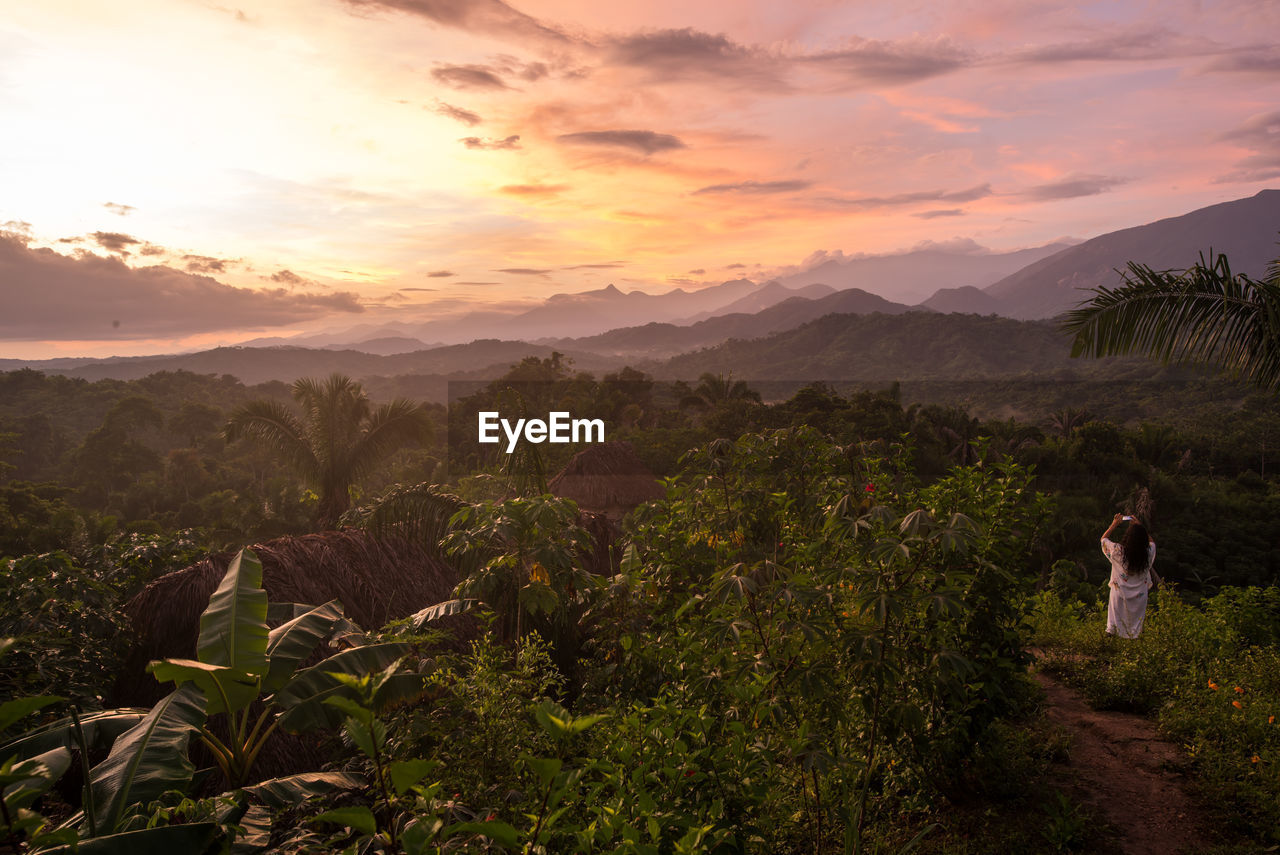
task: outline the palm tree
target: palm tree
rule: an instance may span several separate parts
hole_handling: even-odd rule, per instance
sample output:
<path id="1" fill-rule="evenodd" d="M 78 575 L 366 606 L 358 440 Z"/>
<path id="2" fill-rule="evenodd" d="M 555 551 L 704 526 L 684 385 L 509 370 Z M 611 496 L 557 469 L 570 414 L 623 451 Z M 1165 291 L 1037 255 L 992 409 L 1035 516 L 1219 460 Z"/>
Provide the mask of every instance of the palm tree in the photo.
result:
<path id="1" fill-rule="evenodd" d="M 1082 426 L 1093 419 L 1093 415 L 1086 409 L 1067 407 L 1052 414 L 1050 418 L 1051 427 L 1065 440 L 1069 440 L 1076 431 Z"/>
<path id="2" fill-rule="evenodd" d="M 699 385 L 679 403 L 681 407 L 712 408 L 721 403 L 733 401 L 750 401 L 758 403 L 762 400 L 759 393 L 749 387 L 746 381 L 739 380 L 734 381 L 731 373 L 727 376 L 706 372 L 701 375 Z"/>
<path id="3" fill-rule="evenodd" d="M 1097 287 L 1093 299 L 1068 313 L 1063 328 L 1074 336 L 1072 355 L 1096 357 L 1135 352 L 1169 361 L 1193 361 L 1214 365 L 1271 391 L 1280 391 L 1280 258 L 1271 264 L 1265 281 L 1232 274 L 1226 256 L 1210 251 L 1207 263 L 1202 254 L 1200 262 L 1187 270 L 1158 272 L 1145 265 L 1130 262 L 1122 284 L 1116 288 Z"/>
<path id="4" fill-rule="evenodd" d="M 350 505 L 350 488 L 399 447 L 426 440 L 430 425 L 426 411 L 419 405 L 402 398 L 374 409 L 360 384 L 336 372 L 324 381 L 302 378 L 293 383 L 293 396 L 303 410 L 301 419 L 287 406 L 277 401 L 260 400 L 247 403 L 232 413 L 223 433 L 229 443 L 247 437 L 273 450 L 296 469 L 305 480 L 317 488 L 320 498 L 316 522 L 322 528 L 332 528 Z"/>

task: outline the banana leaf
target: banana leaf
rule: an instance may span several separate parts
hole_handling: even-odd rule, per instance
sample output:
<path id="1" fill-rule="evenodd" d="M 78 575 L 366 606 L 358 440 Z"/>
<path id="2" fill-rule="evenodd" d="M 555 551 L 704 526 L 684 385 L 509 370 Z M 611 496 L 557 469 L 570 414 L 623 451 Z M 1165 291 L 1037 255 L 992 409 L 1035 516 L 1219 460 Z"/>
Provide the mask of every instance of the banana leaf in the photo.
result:
<path id="1" fill-rule="evenodd" d="M 147 828 L 81 840 L 74 846 L 61 846 L 54 849 L 42 850 L 41 855 L 173 855 L 179 852 L 183 855 L 208 855 L 221 851 L 224 840 L 223 831 L 216 822 L 204 822 Z"/>
<path id="2" fill-rule="evenodd" d="M 2 733 L 19 720 L 45 707 L 66 699 L 59 696 L 27 696 L 0 703 L 0 733 Z"/>
<path id="3" fill-rule="evenodd" d="M 195 768 L 186 755 L 189 737 L 205 721 L 205 700 L 199 688 L 188 684 L 160 700 L 137 725 L 117 738 L 107 759 L 90 770 L 90 784 L 94 805 L 95 827 L 102 833 L 114 832 L 130 811 L 155 799 L 168 790 L 183 790 L 189 783 Z"/>
<path id="4" fill-rule="evenodd" d="M 411 644 L 393 642 L 350 648 L 299 672 L 274 695 L 273 703 L 285 711 L 279 718 L 280 726 L 291 732 L 300 732 L 317 728 L 332 729 L 340 726 L 345 716 L 340 710 L 324 703 L 326 698 L 338 695 L 354 698 L 350 690 L 331 674 L 336 673 L 363 676 L 384 668 L 411 650 Z"/>
<path id="5" fill-rule="evenodd" d="M 271 631 L 268 637 L 267 652 L 269 660 L 268 672 L 262 686 L 263 692 L 270 693 L 284 685 L 297 669 L 298 665 L 310 655 L 319 643 L 331 635 L 343 616 L 341 605 L 334 600 L 297 616 Z"/>
<path id="6" fill-rule="evenodd" d="M 60 747 L 19 763 L 7 762 L 0 766 L 0 796 L 9 810 L 25 808 L 46 791 L 66 772 L 71 763 L 71 753 L 66 747 Z"/>
<path id="7" fill-rule="evenodd" d="M 178 688 L 191 681 L 203 692 L 205 699 L 205 713 L 210 716 L 225 712 L 238 713 L 248 706 L 259 696 L 259 677 L 237 669 L 184 659 L 170 659 L 150 662 L 146 669 L 162 682 L 174 682 Z"/>
<path id="8" fill-rule="evenodd" d="M 21 759 L 29 758 L 59 747 L 76 747 L 73 720 L 68 716 L 27 732 L 0 748 L 0 758 L 15 756 Z M 87 747 L 91 750 L 108 750 L 118 736 L 133 727 L 146 716 L 148 710 L 144 708 L 122 708 L 87 714 L 81 717 L 80 721 Z"/>
<path id="9" fill-rule="evenodd" d="M 232 559 L 224 576 L 201 617 L 196 659 L 206 664 L 223 666 L 258 675 L 266 674 L 268 637 L 267 618 L 268 601 L 266 593 L 261 587 L 262 565 L 254 553 L 245 548 Z"/>
<path id="10" fill-rule="evenodd" d="M 249 787 L 243 790 L 269 807 L 278 808 L 293 807 L 313 796 L 321 795 L 340 790 L 354 789 L 365 785 L 364 779 L 344 772 L 308 772 L 285 777 L 271 779 Z"/>

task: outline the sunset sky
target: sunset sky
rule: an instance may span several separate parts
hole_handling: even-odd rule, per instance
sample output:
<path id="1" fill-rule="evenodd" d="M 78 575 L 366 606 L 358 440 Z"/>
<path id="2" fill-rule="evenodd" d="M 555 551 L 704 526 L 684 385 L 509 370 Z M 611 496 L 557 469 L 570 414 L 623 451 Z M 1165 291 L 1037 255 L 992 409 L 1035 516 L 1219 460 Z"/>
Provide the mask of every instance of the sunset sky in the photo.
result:
<path id="1" fill-rule="evenodd" d="M 414 319 L 615 284 L 656 293 L 799 269 L 825 253 L 880 254 L 964 238 L 1001 252 L 1065 237 L 1085 238 L 1280 186 L 1280 5 L 1273 0 L 1125 2 L 834 2 L 502 0 L 263 0 L 259 2 L 9 0 L 0 25 L 0 358 L 168 351 L 307 329 Z"/>

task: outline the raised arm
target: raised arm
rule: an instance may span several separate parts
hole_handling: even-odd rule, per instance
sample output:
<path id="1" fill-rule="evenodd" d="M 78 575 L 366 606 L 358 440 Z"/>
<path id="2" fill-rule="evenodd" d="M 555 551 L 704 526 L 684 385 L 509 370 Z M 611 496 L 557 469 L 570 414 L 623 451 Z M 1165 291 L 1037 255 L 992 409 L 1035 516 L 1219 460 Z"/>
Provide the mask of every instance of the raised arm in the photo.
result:
<path id="1" fill-rule="evenodd" d="M 1116 513 L 1111 523 L 1101 536 L 1101 539 L 1107 539 L 1115 528 L 1122 522 L 1124 514 Z"/>

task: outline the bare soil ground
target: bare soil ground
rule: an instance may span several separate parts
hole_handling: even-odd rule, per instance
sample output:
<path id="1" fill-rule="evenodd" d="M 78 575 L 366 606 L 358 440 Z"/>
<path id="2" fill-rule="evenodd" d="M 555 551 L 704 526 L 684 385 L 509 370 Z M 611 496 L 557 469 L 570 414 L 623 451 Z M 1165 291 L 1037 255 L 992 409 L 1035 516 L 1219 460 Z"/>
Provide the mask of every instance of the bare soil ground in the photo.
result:
<path id="1" fill-rule="evenodd" d="M 1179 747 L 1162 739 L 1151 722 L 1137 715 L 1091 709 L 1078 693 L 1041 672 L 1034 675 L 1046 692 L 1048 718 L 1067 732 L 1072 740 L 1069 759 L 1050 770 L 1060 788 L 1111 826 L 1114 832 L 1105 836 L 1115 844 L 1095 851 L 1102 855 L 1191 855 L 1202 851 L 1213 841 L 1203 812 L 1187 791 L 1187 760 Z"/>

